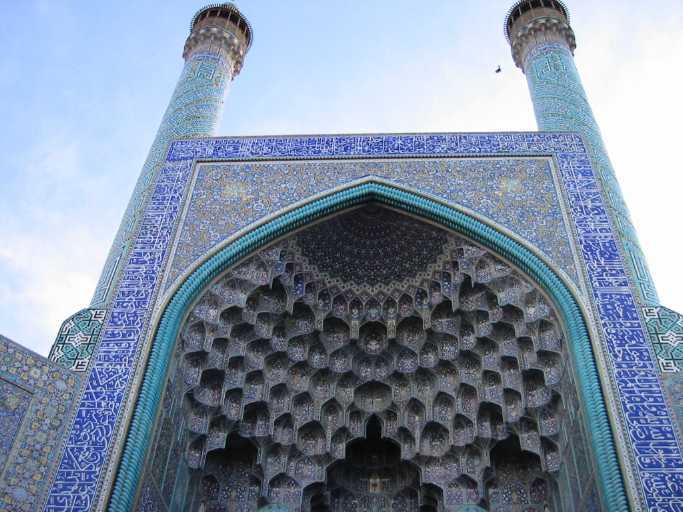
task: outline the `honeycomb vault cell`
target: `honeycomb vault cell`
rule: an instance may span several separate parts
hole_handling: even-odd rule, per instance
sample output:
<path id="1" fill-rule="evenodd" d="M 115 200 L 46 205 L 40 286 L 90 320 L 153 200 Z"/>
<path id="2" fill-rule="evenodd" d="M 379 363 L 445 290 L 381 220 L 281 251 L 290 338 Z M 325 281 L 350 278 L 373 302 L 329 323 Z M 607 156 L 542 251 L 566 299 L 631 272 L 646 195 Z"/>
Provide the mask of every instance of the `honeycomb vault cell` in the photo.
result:
<path id="1" fill-rule="evenodd" d="M 255 510 L 265 504 L 282 504 L 290 511 L 359 510 L 451 511 L 465 504 L 491 505 L 517 503 L 527 511 L 551 509 L 570 428 L 566 409 L 577 407 L 566 342 L 552 307 L 528 280 L 502 260 L 465 239 L 392 210 L 371 205 L 339 215 L 296 234 L 259 253 L 222 275 L 203 294 L 189 315 L 180 333 L 177 380 L 185 418 L 185 460 L 198 481 L 204 510 Z"/>

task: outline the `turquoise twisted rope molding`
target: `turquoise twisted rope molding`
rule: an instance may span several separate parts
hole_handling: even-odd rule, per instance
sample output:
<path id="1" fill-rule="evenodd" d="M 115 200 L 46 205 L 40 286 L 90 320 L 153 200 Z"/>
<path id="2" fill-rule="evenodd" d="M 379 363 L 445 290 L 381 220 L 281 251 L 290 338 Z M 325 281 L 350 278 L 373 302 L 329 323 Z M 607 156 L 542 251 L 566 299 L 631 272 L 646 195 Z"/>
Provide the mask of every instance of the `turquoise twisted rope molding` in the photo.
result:
<path id="1" fill-rule="evenodd" d="M 387 185 L 369 182 L 336 192 L 286 213 L 246 234 L 221 250 L 195 271 L 183 284 L 165 309 L 154 339 L 108 508 L 114 512 L 123 512 L 132 510 L 165 380 L 180 325 L 185 313 L 200 293 L 224 270 L 268 243 L 315 220 L 363 202 L 375 201 L 435 222 L 444 227 L 466 236 L 508 259 L 541 286 L 550 296 L 559 310 L 568 332 L 568 339 L 577 372 L 581 397 L 585 406 L 593 450 L 597 461 L 597 473 L 604 503 L 608 510 L 629 510 L 620 467 L 587 328 L 578 305 L 568 288 L 551 268 L 524 246 L 483 223 L 451 207 Z"/>

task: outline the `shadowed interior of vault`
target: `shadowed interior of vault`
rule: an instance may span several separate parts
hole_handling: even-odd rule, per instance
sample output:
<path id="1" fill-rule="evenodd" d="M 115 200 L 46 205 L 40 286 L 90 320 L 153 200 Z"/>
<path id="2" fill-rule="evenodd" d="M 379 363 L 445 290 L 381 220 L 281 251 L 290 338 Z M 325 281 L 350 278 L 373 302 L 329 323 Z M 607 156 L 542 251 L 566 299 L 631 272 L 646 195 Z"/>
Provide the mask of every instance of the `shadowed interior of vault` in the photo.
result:
<path id="1" fill-rule="evenodd" d="M 497 510 L 565 510 L 570 495 L 596 499 L 594 472 L 565 335 L 553 306 L 530 280 L 494 254 L 451 232 L 382 206 L 368 204 L 327 219 L 275 243 L 222 274 L 202 294 L 186 318 L 180 334 L 145 475 L 146 486 L 153 486 L 169 505 L 204 511 L 255 510 L 264 505 L 282 505 L 291 511 L 355 511 L 368 510 L 443 511 L 474 503 Z"/>

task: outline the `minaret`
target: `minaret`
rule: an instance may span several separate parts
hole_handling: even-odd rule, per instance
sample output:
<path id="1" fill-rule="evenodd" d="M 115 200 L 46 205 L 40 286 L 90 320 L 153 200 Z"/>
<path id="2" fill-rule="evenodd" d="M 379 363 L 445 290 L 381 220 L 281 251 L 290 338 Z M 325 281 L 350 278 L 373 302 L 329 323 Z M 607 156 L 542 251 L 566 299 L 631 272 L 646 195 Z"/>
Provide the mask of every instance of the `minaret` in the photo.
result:
<path id="1" fill-rule="evenodd" d="M 510 9 L 505 22 L 505 33 L 511 48 L 514 62 L 525 73 L 535 111 L 538 129 L 544 131 L 573 131 L 583 135 L 597 173 L 606 192 L 608 208 L 623 245 L 623 250 L 645 306 L 658 304 L 658 298 L 625 203 L 623 198 L 598 127 L 578 74 L 573 57 L 576 44 L 574 33 L 570 25 L 569 12 L 560 0 L 520 0 Z"/>
<path id="2" fill-rule="evenodd" d="M 232 3 L 210 5 L 202 9 L 193 17 L 183 53 L 185 64 L 173 95 L 167 108 L 138 180 L 109 254 L 92 301 L 92 307 L 106 304 L 122 258 L 126 255 L 128 245 L 143 207 L 147 191 L 153 183 L 164 160 L 170 142 L 176 138 L 214 136 L 221 119 L 224 100 L 231 82 L 239 73 L 252 40 L 252 30 L 247 20 Z"/>

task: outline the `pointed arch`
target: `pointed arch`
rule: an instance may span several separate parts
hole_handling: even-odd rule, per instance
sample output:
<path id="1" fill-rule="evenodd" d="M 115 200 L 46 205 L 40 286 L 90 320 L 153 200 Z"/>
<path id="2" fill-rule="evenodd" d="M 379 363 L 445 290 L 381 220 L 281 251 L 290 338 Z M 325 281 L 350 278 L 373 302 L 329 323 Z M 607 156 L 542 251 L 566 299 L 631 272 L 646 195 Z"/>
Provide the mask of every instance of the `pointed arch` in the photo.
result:
<path id="1" fill-rule="evenodd" d="M 375 181 L 366 181 L 315 199 L 266 222 L 233 241 L 208 259 L 183 282 L 165 308 L 155 333 L 109 504 L 109 510 L 132 510 L 140 480 L 169 364 L 179 329 L 187 311 L 202 291 L 225 270 L 267 244 L 322 218 L 366 202 L 376 202 L 424 219 L 469 238 L 511 262 L 548 294 L 557 309 L 564 325 L 577 374 L 578 391 L 584 406 L 597 467 L 598 481 L 608 510 L 625 510 L 629 509 L 620 466 L 587 325 L 579 304 L 569 287 L 554 270 L 527 246 L 496 229 L 451 206 L 440 203 L 413 192 Z"/>

